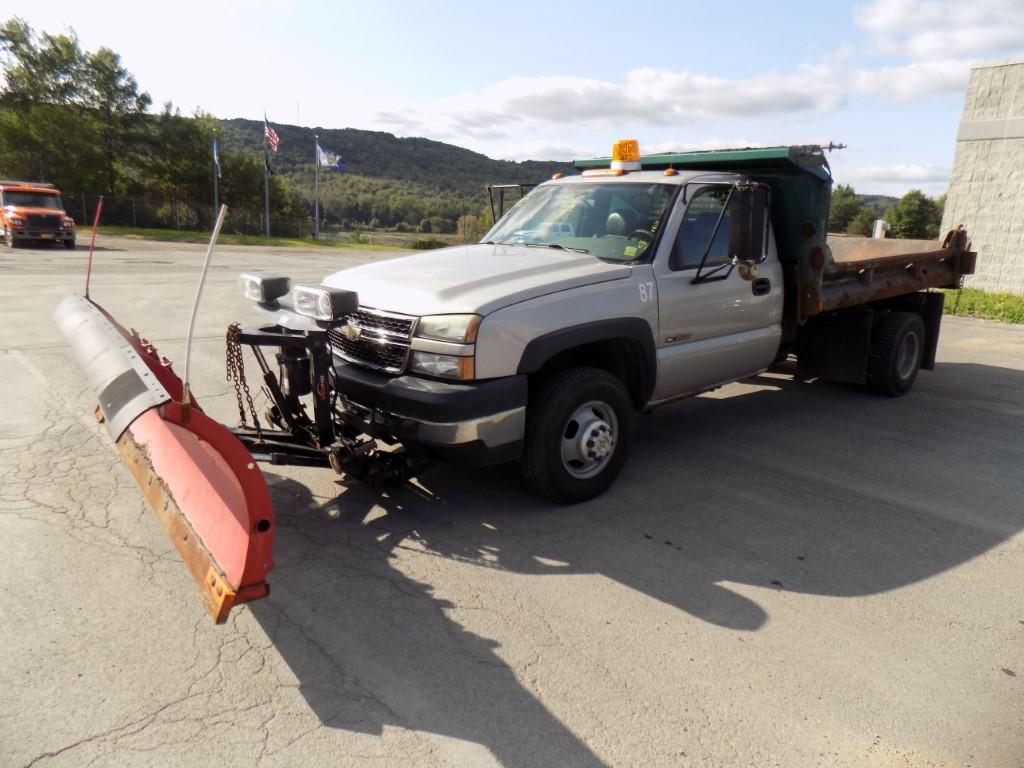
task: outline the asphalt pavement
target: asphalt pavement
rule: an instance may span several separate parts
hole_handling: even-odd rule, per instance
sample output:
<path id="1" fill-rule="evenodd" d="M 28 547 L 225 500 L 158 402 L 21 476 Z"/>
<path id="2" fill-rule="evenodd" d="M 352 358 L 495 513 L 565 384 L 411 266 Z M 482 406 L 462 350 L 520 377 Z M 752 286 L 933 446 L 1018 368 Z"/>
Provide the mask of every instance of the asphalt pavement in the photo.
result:
<path id="1" fill-rule="evenodd" d="M 514 468 L 435 467 L 412 489 L 370 489 L 323 470 L 264 467 L 278 516 L 271 597 L 235 610 L 226 626 L 212 626 L 196 599 L 194 584 L 93 414 L 94 399 L 49 314 L 60 298 L 84 285 L 85 250 L 0 249 L 0 392 L 0 765 L 7 766 L 562 766 L 1024 766 L 1024 328 L 957 318 L 944 320 L 937 370 L 923 373 L 909 396 L 888 400 L 855 387 L 799 382 L 785 368 L 639 417 L 632 460 L 610 493 L 566 509 L 540 502 L 521 486 Z M 101 237 L 92 280 L 92 296 L 180 364 L 203 247 Z M 232 424 L 238 413 L 224 373 L 224 327 L 255 318 L 235 285 L 239 271 L 270 268 L 313 283 L 335 269 L 396 254 L 339 249 L 287 249 L 223 246 L 217 252 L 199 317 L 193 387 L 208 412 Z"/>

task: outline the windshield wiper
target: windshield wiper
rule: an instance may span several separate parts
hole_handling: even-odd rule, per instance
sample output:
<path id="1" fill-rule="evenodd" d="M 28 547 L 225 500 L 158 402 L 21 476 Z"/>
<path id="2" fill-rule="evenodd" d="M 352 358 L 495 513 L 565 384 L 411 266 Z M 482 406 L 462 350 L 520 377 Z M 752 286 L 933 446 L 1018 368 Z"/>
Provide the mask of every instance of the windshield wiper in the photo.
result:
<path id="1" fill-rule="evenodd" d="M 481 241 L 480 245 L 481 244 L 495 245 L 512 246 L 521 245 L 521 243 L 510 242 L 506 241 L 499 241 L 489 240 L 487 241 Z"/>
<path id="2" fill-rule="evenodd" d="M 590 252 L 586 249 L 565 246 L 559 243 L 523 243 L 528 247 L 555 249 L 580 253 L 587 254 Z"/>

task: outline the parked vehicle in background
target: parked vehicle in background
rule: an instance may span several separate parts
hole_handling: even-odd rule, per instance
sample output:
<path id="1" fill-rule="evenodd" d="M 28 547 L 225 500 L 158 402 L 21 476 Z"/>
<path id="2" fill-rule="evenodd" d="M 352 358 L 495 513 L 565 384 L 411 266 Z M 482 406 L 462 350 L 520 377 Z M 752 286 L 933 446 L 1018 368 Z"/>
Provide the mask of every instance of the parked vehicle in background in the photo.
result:
<path id="1" fill-rule="evenodd" d="M 75 225 L 73 220 L 65 211 L 59 190 L 52 184 L 22 181 L 2 180 L 0 184 L 0 225 L 6 245 L 12 248 L 25 241 L 46 242 L 62 242 L 67 250 L 75 247 Z"/>

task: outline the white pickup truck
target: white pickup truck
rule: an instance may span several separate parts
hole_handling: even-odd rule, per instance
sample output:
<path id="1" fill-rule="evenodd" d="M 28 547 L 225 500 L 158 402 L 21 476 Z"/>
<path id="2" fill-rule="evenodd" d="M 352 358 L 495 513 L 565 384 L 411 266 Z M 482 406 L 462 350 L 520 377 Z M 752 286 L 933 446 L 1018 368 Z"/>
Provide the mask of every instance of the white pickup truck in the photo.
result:
<path id="1" fill-rule="evenodd" d="M 576 162 L 582 173 L 541 183 L 496 223 L 481 243 L 384 261 L 327 275 L 319 285 L 294 285 L 284 276 L 253 272 L 241 275 L 240 286 L 264 320 L 258 327 L 227 329 L 227 360 L 242 423 L 231 430 L 205 414 L 183 379 L 146 339 L 122 326 L 89 297 L 68 296 L 54 313 L 97 395 L 99 411 L 118 449 L 194 578 L 210 616 L 223 623 L 232 606 L 268 595 L 275 526 L 271 494 L 256 461 L 326 467 L 370 480 L 406 478 L 434 459 L 471 463 L 518 461 L 527 484 L 549 500 L 568 504 L 593 497 L 611 485 L 628 458 L 634 414 L 758 373 L 782 355 L 796 354 L 799 376 L 859 382 L 889 396 L 907 393 L 921 368 L 933 368 L 944 295 L 928 289 L 959 286 L 976 259 L 961 228 L 937 242 L 827 238 L 831 177 L 821 148 L 798 146 L 641 157 L 634 141 L 619 142 L 611 158 Z M 243 345 L 253 350 L 271 404 L 261 425 L 244 373 Z M 263 350 L 276 349 L 273 366 Z"/>
<path id="2" fill-rule="evenodd" d="M 352 451 L 337 435 L 364 435 L 405 446 L 412 455 L 473 463 L 519 461 L 525 481 L 542 496 L 562 503 L 584 500 L 605 491 L 627 462 L 634 414 L 759 373 L 783 354 L 796 353 L 803 375 L 868 383 L 875 390 L 898 396 L 910 388 L 920 367 L 933 367 L 943 295 L 920 290 L 958 284 L 975 262 L 962 230 L 943 242 L 826 239 L 831 178 L 825 154 L 818 147 L 788 147 L 640 157 L 634 142 L 622 142 L 611 159 L 576 162 L 582 174 L 557 177 L 536 187 L 501 218 L 480 242 L 352 268 L 325 276 L 320 286 L 291 286 L 287 279 L 254 272 L 243 276 L 241 285 L 267 323 L 261 336 L 248 334 L 252 348 L 280 343 L 279 334 L 314 334 L 330 349 L 320 364 L 332 410 L 318 421 L 326 427 L 307 446 L 241 432 L 256 456 L 280 462 L 320 460 L 342 470 Z M 281 360 L 281 398 L 270 415 L 277 427 L 293 435 L 305 412 L 297 398 L 317 389 L 309 384 L 309 355 L 294 346 Z"/>

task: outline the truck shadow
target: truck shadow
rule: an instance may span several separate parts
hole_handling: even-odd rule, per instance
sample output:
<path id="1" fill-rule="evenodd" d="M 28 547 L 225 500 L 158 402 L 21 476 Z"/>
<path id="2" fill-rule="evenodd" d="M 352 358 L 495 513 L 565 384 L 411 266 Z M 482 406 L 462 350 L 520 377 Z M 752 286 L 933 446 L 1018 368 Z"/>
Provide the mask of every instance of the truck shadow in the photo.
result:
<path id="1" fill-rule="evenodd" d="M 764 376 L 639 418 L 633 456 L 622 477 L 606 496 L 566 509 L 542 503 L 522 489 L 513 468 L 466 470 L 440 466 L 422 478 L 424 493 L 387 492 L 351 485 L 336 498 L 315 498 L 308 487 L 289 479 L 270 476 L 278 515 L 277 561 L 271 597 L 250 608 L 296 676 L 310 707 L 328 725 L 375 733 L 390 725 L 437 733 L 484 746 L 504 765 L 601 765 L 600 760 L 515 676 L 493 641 L 470 632 L 447 614 L 454 606 L 441 595 L 464 566 L 533 575 L 599 574 L 716 626 L 735 631 L 757 631 L 769 618 L 756 599 L 759 589 L 838 597 L 871 595 L 903 587 L 952 569 L 1008 539 L 1023 528 L 1024 460 L 1024 372 L 970 364 L 946 364 L 920 379 L 913 395 L 897 400 L 866 395 L 855 388 L 798 382 L 783 373 Z M 407 575 L 409 558 L 432 558 L 413 568 L 418 574 L 449 570 L 435 585 Z M 353 699 L 362 702 L 359 717 L 351 713 Z"/>

